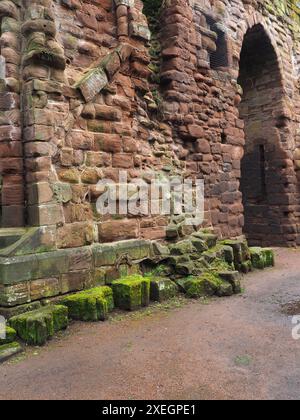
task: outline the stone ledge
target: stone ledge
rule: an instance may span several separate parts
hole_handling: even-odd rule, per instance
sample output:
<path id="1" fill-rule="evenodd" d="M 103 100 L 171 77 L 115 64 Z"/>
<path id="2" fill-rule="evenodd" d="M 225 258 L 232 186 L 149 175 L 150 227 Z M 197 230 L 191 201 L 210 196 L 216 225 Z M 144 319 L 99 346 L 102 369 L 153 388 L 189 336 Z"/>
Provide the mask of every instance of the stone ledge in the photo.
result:
<path id="1" fill-rule="evenodd" d="M 108 283 L 122 276 L 139 272 L 139 265 L 142 261 L 152 258 L 152 242 L 145 240 L 129 240 L 108 244 L 96 244 L 80 248 L 56 250 L 49 252 L 0 258 L 0 313 L 8 317 L 14 315 L 14 311 L 8 309 L 23 305 L 27 305 L 32 302 L 50 298 Z"/>
<path id="2" fill-rule="evenodd" d="M 12 343 L 1 345 L 0 346 L 0 363 L 1 363 L 18 354 L 23 351 L 23 349 L 21 345 L 17 342 L 12 342 Z"/>

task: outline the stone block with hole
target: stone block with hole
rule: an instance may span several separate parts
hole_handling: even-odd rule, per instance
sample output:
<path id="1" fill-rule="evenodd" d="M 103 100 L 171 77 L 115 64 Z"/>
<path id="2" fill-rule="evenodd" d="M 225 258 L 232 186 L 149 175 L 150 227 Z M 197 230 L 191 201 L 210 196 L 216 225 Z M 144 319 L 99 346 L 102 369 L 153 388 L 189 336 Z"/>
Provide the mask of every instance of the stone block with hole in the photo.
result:
<path id="1" fill-rule="evenodd" d="M 18 336 L 28 344 L 33 345 L 43 345 L 58 331 L 66 329 L 68 325 L 68 307 L 61 305 L 50 305 L 34 311 L 25 313 L 11 318 L 9 322 L 10 326 L 16 330 Z"/>
<path id="2" fill-rule="evenodd" d="M 112 285 L 114 300 L 116 307 L 126 310 L 134 310 L 143 307 L 148 306 L 150 301 L 150 279 L 139 275 L 132 275 L 112 282 Z"/>
<path id="3" fill-rule="evenodd" d="M 103 321 L 107 319 L 109 314 L 114 308 L 113 292 L 111 288 L 107 286 L 100 286 L 102 287 L 97 287 L 74 294 L 66 297 L 61 300 L 62 304 L 68 307 L 68 311 L 69 317 L 76 320 L 87 321 Z"/>

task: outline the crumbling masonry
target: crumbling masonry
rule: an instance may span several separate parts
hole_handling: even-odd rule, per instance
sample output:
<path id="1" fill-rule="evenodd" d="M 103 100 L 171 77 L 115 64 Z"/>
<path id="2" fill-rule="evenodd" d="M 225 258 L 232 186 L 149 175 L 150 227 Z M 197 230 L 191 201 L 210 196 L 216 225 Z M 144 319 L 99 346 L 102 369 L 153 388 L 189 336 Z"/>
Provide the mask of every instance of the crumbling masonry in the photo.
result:
<path id="1" fill-rule="evenodd" d="M 205 184 L 205 221 L 201 228 L 212 229 L 220 240 L 245 236 L 252 246 L 294 246 L 300 244 L 299 194 L 300 162 L 300 81 L 300 12 L 294 0 L 185 0 L 145 1 L 147 17 L 143 14 L 143 2 L 139 0 L 0 0 L 0 103 L 1 241 L 0 262 L 0 306 L 5 314 L 15 307 L 34 308 L 35 302 L 107 282 L 134 271 L 143 260 L 150 260 L 164 240 L 178 241 L 194 233 L 200 226 L 187 226 L 181 217 L 160 215 L 148 216 L 101 217 L 95 210 L 96 200 L 102 192 L 97 188 L 98 181 L 107 177 L 117 182 L 120 170 L 127 170 L 130 178 L 140 178 L 149 182 L 150 173 L 203 179 Z"/>

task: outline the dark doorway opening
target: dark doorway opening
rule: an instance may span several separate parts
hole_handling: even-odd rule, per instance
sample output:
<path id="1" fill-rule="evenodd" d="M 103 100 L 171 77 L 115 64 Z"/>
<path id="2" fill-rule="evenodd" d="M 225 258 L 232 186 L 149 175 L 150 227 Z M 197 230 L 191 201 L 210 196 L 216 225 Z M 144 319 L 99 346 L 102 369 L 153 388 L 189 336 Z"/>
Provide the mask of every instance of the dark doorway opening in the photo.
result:
<path id="1" fill-rule="evenodd" d="M 286 245 L 286 239 L 283 234 L 282 226 L 287 225 L 287 214 L 289 199 L 287 194 L 288 186 L 286 166 L 286 156 L 281 143 L 282 131 L 286 129 L 285 125 L 278 124 L 278 115 L 282 115 L 282 106 L 283 90 L 279 65 L 275 51 L 263 26 L 259 24 L 251 28 L 246 34 L 244 40 L 240 58 L 240 71 L 238 83 L 243 87 L 243 95 L 239 111 L 245 123 L 245 152 L 241 167 L 241 191 L 243 195 L 244 214 L 245 218 L 244 232 L 251 245 Z"/>

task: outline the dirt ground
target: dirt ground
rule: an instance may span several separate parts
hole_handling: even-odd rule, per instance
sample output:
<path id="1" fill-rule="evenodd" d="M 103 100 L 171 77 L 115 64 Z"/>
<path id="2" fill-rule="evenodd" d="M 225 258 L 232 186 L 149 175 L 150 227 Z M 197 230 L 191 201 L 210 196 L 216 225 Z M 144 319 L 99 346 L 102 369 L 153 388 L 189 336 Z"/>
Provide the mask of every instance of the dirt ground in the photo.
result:
<path id="1" fill-rule="evenodd" d="M 177 302 L 171 310 L 168 305 L 131 315 L 120 316 L 106 323 L 74 323 L 68 330 L 41 349 L 29 348 L 24 354 L 0 366 L 0 399 L 296 399 L 300 399 L 300 341 L 292 338 L 292 317 L 282 312 L 282 305 L 292 302 L 297 302 L 289 308 L 289 314 L 300 300 L 300 250 L 285 250 L 277 250 L 277 268 L 253 273 L 244 278 L 243 284 L 245 291 L 242 295 L 205 302 L 197 301 Z"/>

